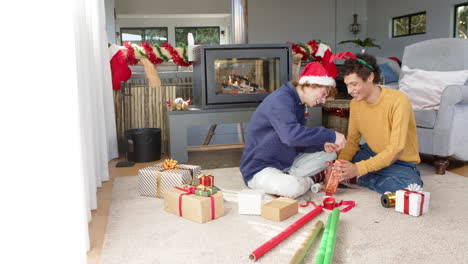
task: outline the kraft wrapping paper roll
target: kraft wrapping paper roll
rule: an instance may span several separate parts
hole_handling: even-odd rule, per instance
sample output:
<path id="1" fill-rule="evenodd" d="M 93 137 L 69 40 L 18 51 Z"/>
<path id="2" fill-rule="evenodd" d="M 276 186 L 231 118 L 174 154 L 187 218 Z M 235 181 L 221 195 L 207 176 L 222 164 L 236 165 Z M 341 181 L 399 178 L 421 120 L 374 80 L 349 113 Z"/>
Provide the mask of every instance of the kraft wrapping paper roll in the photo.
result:
<path id="1" fill-rule="evenodd" d="M 323 208 L 319 206 L 314 209 L 299 219 L 288 227 L 283 231 L 265 243 L 250 254 L 249 259 L 256 261 L 261 257 L 267 252 L 277 245 L 292 234 L 319 214 L 323 211 Z"/>
<path id="2" fill-rule="evenodd" d="M 323 227 L 323 222 L 319 220 L 320 221 L 317 221 L 304 241 L 301 246 L 296 252 L 292 259 L 291 258 L 290 264 L 301 264 L 307 253 L 310 248 Z"/>

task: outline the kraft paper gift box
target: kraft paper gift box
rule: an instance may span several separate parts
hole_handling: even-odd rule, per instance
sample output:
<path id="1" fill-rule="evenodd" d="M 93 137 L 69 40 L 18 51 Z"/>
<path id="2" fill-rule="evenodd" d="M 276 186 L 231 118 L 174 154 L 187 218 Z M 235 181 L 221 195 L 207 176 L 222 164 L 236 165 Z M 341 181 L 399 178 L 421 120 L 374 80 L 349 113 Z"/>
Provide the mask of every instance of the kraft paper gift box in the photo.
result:
<path id="1" fill-rule="evenodd" d="M 262 214 L 261 212 L 262 217 L 275 221 L 282 221 L 298 213 L 298 201 L 289 198 L 281 197 L 263 205 L 262 208 Z"/>
<path id="2" fill-rule="evenodd" d="M 430 196 L 430 192 L 421 192 L 404 189 L 396 191 L 396 195 L 395 208 L 396 211 L 414 216 L 419 216 L 428 212 L 429 208 Z"/>
<path id="3" fill-rule="evenodd" d="M 177 165 L 177 167 L 172 169 L 164 169 L 161 162 L 158 164 L 140 169 L 138 173 L 139 181 L 139 189 L 140 195 L 153 197 L 164 198 L 164 193 L 167 189 L 185 184 L 198 185 L 198 179 L 197 177 L 200 173 L 201 168 L 200 166 L 184 164 Z"/>
<path id="4" fill-rule="evenodd" d="M 262 190 L 257 190 L 245 189 L 240 192 L 238 198 L 239 210 L 239 214 L 256 215 L 261 215 L 262 211 L 262 203 L 264 195 L 264 191 Z"/>
<path id="5" fill-rule="evenodd" d="M 224 202 L 222 192 L 219 191 L 209 197 L 199 196 L 193 194 L 195 187 L 191 186 L 182 186 L 175 188 L 171 188 L 167 190 L 164 199 L 164 210 L 168 212 L 199 223 L 203 223 L 220 217 L 224 215 Z"/>

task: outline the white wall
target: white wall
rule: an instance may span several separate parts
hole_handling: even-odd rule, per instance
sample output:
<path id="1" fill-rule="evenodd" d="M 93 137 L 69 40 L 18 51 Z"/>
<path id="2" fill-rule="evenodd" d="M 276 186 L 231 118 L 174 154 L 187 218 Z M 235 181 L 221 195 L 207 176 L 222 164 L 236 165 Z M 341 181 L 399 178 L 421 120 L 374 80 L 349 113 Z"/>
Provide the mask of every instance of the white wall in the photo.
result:
<path id="1" fill-rule="evenodd" d="M 348 31 L 348 27 L 352 22 L 353 18 L 352 14 L 357 13 L 362 19 L 365 15 L 366 11 L 366 0 L 317 0 L 313 1 L 307 0 L 292 0 L 288 1 L 278 0 L 250 0 L 248 8 L 248 21 L 249 43 L 284 43 L 288 41 L 305 43 L 311 40 L 318 39 L 329 44 L 333 50 L 343 51 L 343 46 L 335 44 L 340 41 L 354 38 L 353 34 Z M 366 28 L 365 21 L 361 20 L 362 30 L 358 37 L 365 36 Z"/>
<path id="2" fill-rule="evenodd" d="M 453 19 L 454 5 L 465 2 L 467 0 L 395 0 L 391 1 L 383 0 L 375 0 L 367 2 L 368 16 L 368 36 L 377 39 L 377 43 L 381 45 L 382 49 L 374 49 L 368 53 L 383 56 L 394 56 L 402 58 L 404 47 L 411 44 L 425 40 L 437 38 L 453 37 Z M 420 12 L 426 10 L 426 33 L 424 34 L 405 37 L 391 38 L 391 18 L 399 16 Z"/>
<path id="3" fill-rule="evenodd" d="M 109 43 L 117 43 L 116 40 L 116 33 L 115 35 L 116 30 L 114 14 L 115 4 L 115 0 L 104 0 L 105 8 L 105 13 L 106 17 L 105 22 L 106 20 L 106 26 L 107 38 Z"/>
<path id="4" fill-rule="evenodd" d="M 168 0 L 115 0 L 115 4 L 118 14 L 144 14 L 142 15 L 151 14 L 204 14 L 227 13 L 231 13 L 231 0 Z"/>

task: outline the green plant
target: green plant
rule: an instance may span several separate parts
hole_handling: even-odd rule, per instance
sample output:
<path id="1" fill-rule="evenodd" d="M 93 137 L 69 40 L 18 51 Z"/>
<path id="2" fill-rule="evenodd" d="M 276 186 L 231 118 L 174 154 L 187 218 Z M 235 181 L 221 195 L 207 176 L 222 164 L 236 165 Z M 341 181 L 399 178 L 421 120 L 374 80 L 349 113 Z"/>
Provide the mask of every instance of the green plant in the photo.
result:
<path id="1" fill-rule="evenodd" d="M 354 40 L 347 40 L 339 42 L 338 44 L 353 43 L 358 46 L 362 47 L 363 49 L 371 47 L 376 47 L 380 49 L 382 48 L 377 44 L 374 43 L 375 39 L 371 38 L 367 38 L 363 40 L 358 39 Z"/>

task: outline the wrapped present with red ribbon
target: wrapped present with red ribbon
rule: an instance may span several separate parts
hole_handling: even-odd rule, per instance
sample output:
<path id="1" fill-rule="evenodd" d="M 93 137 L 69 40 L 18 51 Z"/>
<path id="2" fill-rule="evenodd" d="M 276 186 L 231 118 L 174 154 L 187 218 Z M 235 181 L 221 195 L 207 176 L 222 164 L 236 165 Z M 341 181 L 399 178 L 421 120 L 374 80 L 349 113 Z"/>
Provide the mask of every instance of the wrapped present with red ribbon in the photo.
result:
<path id="1" fill-rule="evenodd" d="M 163 198 L 164 194 L 167 189 L 186 184 L 195 185 L 199 185 L 198 176 L 202 170 L 200 166 L 185 164 L 180 164 L 175 160 L 168 159 L 161 163 L 160 163 L 140 169 L 138 173 L 139 181 L 139 189 L 140 195 Z"/>
<path id="2" fill-rule="evenodd" d="M 210 186 L 198 185 L 195 191 L 195 195 L 208 197 L 211 196 L 219 191 L 219 190 L 220 189 L 215 186 Z"/>
<path id="3" fill-rule="evenodd" d="M 207 197 L 194 194 L 197 189 L 195 186 L 184 185 L 173 188 L 167 190 L 164 197 L 164 210 L 168 212 L 199 223 L 202 223 L 216 219 L 224 215 L 224 202 L 222 192 L 219 191 L 212 195 Z"/>
<path id="4" fill-rule="evenodd" d="M 336 175 L 337 171 L 333 169 L 333 164 L 338 163 L 341 161 L 337 160 L 333 162 L 328 162 L 328 166 L 324 171 L 325 173 L 324 186 L 323 188 L 326 193 L 335 193 L 341 180 L 339 176 Z"/>
<path id="5" fill-rule="evenodd" d="M 202 174 L 198 176 L 199 183 L 202 185 L 211 187 L 214 186 L 214 176 L 210 174 Z"/>
<path id="6" fill-rule="evenodd" d="M 422 189 L 418 188 L 411 188 L 411 184 L 409 187 L 401 190 L 396 191 L 395 210 L 402 213 L 414 216 L 420 216 L 428 212 L 429 208 L 430 197 L 430 193 L 422 191 Z"/>

